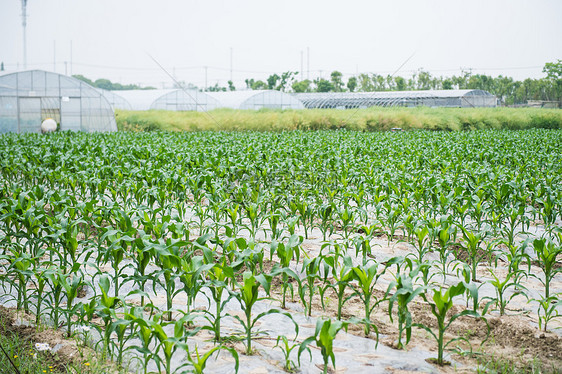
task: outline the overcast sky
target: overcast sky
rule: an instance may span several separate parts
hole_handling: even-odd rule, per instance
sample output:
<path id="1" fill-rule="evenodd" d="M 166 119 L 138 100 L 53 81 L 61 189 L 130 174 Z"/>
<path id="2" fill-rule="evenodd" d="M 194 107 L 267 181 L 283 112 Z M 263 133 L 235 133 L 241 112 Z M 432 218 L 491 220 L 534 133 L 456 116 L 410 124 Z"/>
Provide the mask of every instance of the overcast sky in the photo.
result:
<path id="1" fill-rule="evenodd" d="M 55 70 L 60 73 L 82 74 L 92 79 L 107 78 L 117 82 L 161 86 L 172 81 L 148 55 L 153 57 L 180 80 L 204 87 L 207 70 L 207 85 L 225 85 L 231 74 L 237 87 L 242 89 L 246 78 L 264 79 L 271 73 L 302 70 L 304 78 L 327 77 L 332 70 L 339 70 L 347 77 L 361 72 L 391 74 L 412 56 L 396 75 L 409 76 L 416 70 L 422 68 L 438 76 L 458 75 L 462 69 L 472 68 L 474 73 L 511 76 L 516 79 L 541 78 L 543 64 L 562 58 L 562 0 L 395 0 L 389 1 L 325 0 L 27 0 L 27 69 Z M 8 70 L 23 69 L 22 9 L 20 0 L 0 0 L 0 59 Z"/>

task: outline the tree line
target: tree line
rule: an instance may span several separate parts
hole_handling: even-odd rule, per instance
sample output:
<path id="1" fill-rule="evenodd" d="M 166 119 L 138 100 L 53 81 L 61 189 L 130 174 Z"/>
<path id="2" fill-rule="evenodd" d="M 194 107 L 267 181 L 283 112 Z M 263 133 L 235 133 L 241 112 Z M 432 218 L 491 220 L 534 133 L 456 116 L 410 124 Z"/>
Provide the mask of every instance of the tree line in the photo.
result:
<path id="1" fill-rule="evenodd" d="M 252 79 L 245 79 L 246 88 L 254 90 L 266 89 L 300 93 L 309 92 L 364 92 L 387 91 L 428 90 L 470 89 L 479 89 L 487 91 L 498 97 L 505 105 L 522 104 L 529 100 L 562 101 L 562 59 L 552 63 L 546 63 L 543 70 L 547 77 L 536 79 L 529 78 L 522 81 L 515 80 L 511 77 L 500 75 L 496 77 L 482 74 L 474 74 L 469 70 L 463 71 L 460 75 L 451 77 L 435 76 L 421 68 L 409 78 L 397 76 L 364 73 L 351 77 L 344 81 L 342 72 L 337 71 L 332 72 L 329 79 L 322 78 L 298 80 L 298 72 L 288 72 L 270 75 L 265 81 Z"/>
<path id="2" fill-rule="evenodd" d="M 436 76 L 422 69 L 418 70 L 409 78 L 397 76 L 364 73 L 349 77 L 345 82 L 342 72 L 332 71 L 328 79 L 320 77 L 311 80 L 305 79 L 299 80 L 299 72 L 289 71 L 279 74 L 273 73 L 265 80 L 258 80 L 251 78 L 245 79 L 246 89 L 255 90 L 277 90 L 287 92 L 303 93 L 308 92 L 364 92 L 387 91 L 434 90 L 467 89 L 478 89 L 487 91 L 499 98 L 504 105 L 526 104 L 529 100 L 550 101 L 562 102 L 562 59 L 544 64 L 543 70 L 545 77 L 538 79 L 527 78 L 521 81 L 515 80 L 511 77 L 500 75 L 496 77 L 482 74 L 473 74 L 471 70 L 462 71 L 460 75 L 454 75 L 450 77 Z M 134 84 L 122 85 L 103 78 L 93 81 L 81 75 L 72 76 L 95 87 L 110 90 L 154 89 L 154 87 L 144 87 Z M 236 91 L 233 81 L 228 81 L 228 87 L 223 87 L 218 84 L 202 89 L 202 91 Z M 186 85 L 182 81 L 180 86 L 195 89 L 199 89 L 191 84 Z"/>
<path id="3" fill-rule="evenodd" d="M 116 83 L 112 82 L 108 79 L 101 78 L 94 81 L 81 75 L 72 75 L 72 77 L 76 78 L 94 87 L 107 90 L 150 90 L 156 88 L 150 86 L 144 87 L 134 84 L 128 84 L 122 85 L 124 84 Z"/>

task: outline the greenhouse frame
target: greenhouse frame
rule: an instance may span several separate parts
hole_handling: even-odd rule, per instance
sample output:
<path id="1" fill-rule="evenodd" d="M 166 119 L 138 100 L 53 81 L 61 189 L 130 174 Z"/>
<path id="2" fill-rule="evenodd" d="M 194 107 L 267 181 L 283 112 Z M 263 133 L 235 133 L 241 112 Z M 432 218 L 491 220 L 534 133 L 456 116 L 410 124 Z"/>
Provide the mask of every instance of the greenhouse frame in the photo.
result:
<path id="1" fill-rule="evenodd" d="M 221 107 L 236 109 L 241 109 L 258 110 L 263 108 L 272 109 L 305 109 L 303 103 L 292 95 L 280 91 L 270 90 L 249 90 L 245 91 L 215 92 L 206 92 L 211 96 L 220 102 Z"/>
<path id="2" fill-rule="evenodd" d="M 398 106 L 413 107 L 418 106 L 441 107 L 497 107 L 497 98 L 489 92 L 481 90 L 423 90 L 421 91 L 387 91 L 375 92 L 309 93 L 302 93 L 294 94 L 303 104 L 307 108 L 311 109 L 316 108 L 333 108 L 342 109 L 365 108 L 375 106 Z"/>
<path id="3" fill-rule="evenodd" d="M 113 91 L 106 90 L 104 89 L 96 88 L 108 101 L 114 110 L 116 109 L 127 110 L 132 110 L 132 107 L 128 100 L 127 100 L 120 95 L 116 93 Z"/>
<path id="4" fill-rule="evenodd" d="M 74 78 L 55 73 L 38 70 L 11 73 L 0 76 L 0 132 L 41 132 L 41 122 L 48 118 L 54 119 L 59 125 L 62 131 L 66 130 L 92 132 L 118 131 L 113 110 L 107 99 L 98 91 L 84 82 Z"/>
<path id="5" fill-rule="evenodd" d="M 221 107 L 220 102 L 216 99 L 204 92 L 190 89 L 186 90 L 178 89 L 167 93 L 159 97 L 151 104 L 150 109 L 159 110 L 184 111 L 209 111 Z"/>

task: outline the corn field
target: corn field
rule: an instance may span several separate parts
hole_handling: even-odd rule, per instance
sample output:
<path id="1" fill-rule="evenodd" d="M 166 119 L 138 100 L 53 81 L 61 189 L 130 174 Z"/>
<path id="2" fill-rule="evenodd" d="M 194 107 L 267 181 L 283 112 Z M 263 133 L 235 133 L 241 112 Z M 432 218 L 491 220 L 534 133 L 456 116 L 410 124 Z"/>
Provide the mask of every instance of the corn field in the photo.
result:
<path id="1" fill-rule="evenodd" d="M 383 348 L 407 353 L 423 342 L 432 350 L 419 360 L 420 367 L 438 370 L 451 360 L 473 372 L 484 364 L 473 357 L 489 354 L 485 346 L 494 340 L 494 326 L 511 317 L 554 342 L 552 356 L 540 357 L 554 371 L 562 365 L 562 344 L 559 336 L 562 325 L 562 131 L 539 129 L 516 131 L 430 132 L 425 131 L 371 132 L 341 131 L 144 133 L 17 135 L 0 135 L 0 303 L 34 315 L 36 325 L 46 324 L 81 339 L 126 372 L 248 372 L 252 360 L 262 360 L 267 371 L 327 372 L 342 367 L 368 373 Z M 363 363 L 350 363 L 337 346 L 344 336 L 360 337 L 372 356 Z M 477 340 L 454 327 L 471 320 L 483 330 Z"/>

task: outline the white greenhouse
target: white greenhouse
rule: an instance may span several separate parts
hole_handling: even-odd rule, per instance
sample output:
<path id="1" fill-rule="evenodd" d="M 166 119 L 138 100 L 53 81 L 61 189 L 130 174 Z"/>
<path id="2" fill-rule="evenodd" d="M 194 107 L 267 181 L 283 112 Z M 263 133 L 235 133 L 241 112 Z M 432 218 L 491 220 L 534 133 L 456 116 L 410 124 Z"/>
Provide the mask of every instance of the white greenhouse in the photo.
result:
<path id="1" fill-rule="evenodd" d="M 336 108 L 340 109 L 361 108 L 365 108 L 375 106 L 400 106 L 413 107 L 418 106 L 441 107 L 497 107 L 497 98 L 489 92 L 481 90 L 424 90 L 420 91 L 388 91 L 344 93 L 301 93 L 293 95 L 303 103 L 306 108 Z"/>
<path id="2" fill-rule="evenodd" d="M 149 109 L 160 110 L 183 111 L 208 111 L 216 109 L 221 106 L 220 102 L 205 92 L 194 90 L 187 90 L 177 89 L 167 93 L 154 100 Z"/>
<path id="3" fill-rule="evenodd" d="M 97 88 L 96 88 L 108 101 L 114 110 L 116 109 L 127 110 L 132 110 L 132 107 L 128 100 L 127 100 L 117 93 L 118 92 Z"/>
<path id="4" fill-rule="evenodd" d="M 0 77 L 0 132 L 41 132 L 41 122 L 48 118 L 54 119 L 59 125 L 62 131 L 66 130 L 92 132 L 98 132 L 117 131 L 116 123 L 113 109 L 105 97 L 98 91 L 86 83 L 74 78 L 50 72 L 38 70 L 33 70 L 6 74 Z"/>
<path id="5" fill-rule="evenodd" d="M 236 109 L 243 109 L 258 110 L 263 108 L 272 109 L 304 109 L 303 103 L 292 95 L 283 92 L 271 90 L 250 90 L 246 91 L 214 92 L 206 92 L 211 96 L 220 102 L 221 107 Z"/>

